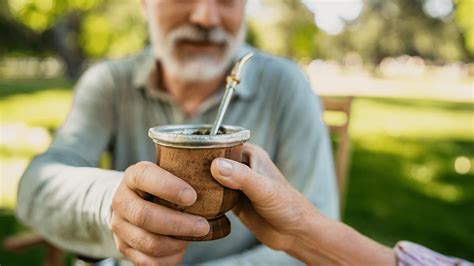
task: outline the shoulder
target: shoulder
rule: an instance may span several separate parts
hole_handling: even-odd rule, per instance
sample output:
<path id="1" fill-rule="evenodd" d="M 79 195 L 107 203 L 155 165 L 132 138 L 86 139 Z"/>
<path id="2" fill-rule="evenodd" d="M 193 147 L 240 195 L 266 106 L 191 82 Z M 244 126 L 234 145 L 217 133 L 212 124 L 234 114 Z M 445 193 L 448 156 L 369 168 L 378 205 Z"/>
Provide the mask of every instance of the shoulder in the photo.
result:
<path id="1" fill-rule="evenodd" d="M 255 72 L 259 73 L 259 77 L 262 83 L 261 85 L 268 85 L 276 89 L 286 89 L 289 87 L 296 88 L 303 87 L 306 89 L 310 88 L 308 80 L 302 68 L 295 62 L 289 59 L 269 54 L 255 49 Z"/>
<path id="2" fill-rule="evenodd" d="M 284 78 L 290 78 L 296 75 L 305 78 L 304 73 L 299 65 L 295 62 L 289 59 L 281 57 L 265 54 L 263 54 L 265 65 L 265 74 L 274 76 L 273 75 L 277 74 Z"/>
<path id="3" fill-rule="evenodd" d="M 275 107 L 284 112 L 291 110 L 296 110 L 300 113 L 312 113 L 316 115 L 320 113 L 322 107 L 319 99 L 312 88 L 308 78 L 302 68 L 295 62 L 289 59 L 272 55 L 256 50 L 256 58 L 253 72 L 259 74 L 254 74 L 259 81 L 256 83 L 257 99 L 264 99 L 273 103 Z"/>
<path id="4" fill-rule="evenodd" d="M 85 89 L 82 87 L 92 88 L 103 91 L 112 90 L 116 91 L 122 88 L 126 88 L 132 86 L 132 82 L 134 81 L 136 76 L 146 65 L 150 58 L 148 49 L 146 49 L 137 54 L 118 59 L 113 59 L 98 61 L 91 65 L 84 73 L 79 80 L 77 84 L 78 89 Z"/>
<path id="5" fill-rule="evenodd" d="M 256 50 L 255 51 L 255 63 L 253 66 L 253 74 L 258 81 L 257 86 L 259 94 L 265 94 L 267 97 L 271 95 L 283 100 L 300 95 L 307 97 L 314 94 L 308 79 L 302 68 L 295 62 L 289 59 L 272 55 Z"/>
<path id="6" fill-rule="evenodd" d="M 91 73 L 92 75 L 96 75 L 100 74 L 108 76 L 114 81 L 118 81 L 129 80 L 135 76 L 139 72 L 140 68 L 146 64 L 150 61 L 150 53 L 149 49 L 145 49 L 139 53 L 122 58 L 116 59 L 103 60 L 95 63 L 85 72 L 85 75 Z"/>
<path id="7" fill-rule="evenodd" d="M 290 80 L 293 78 L 301 78 L 306 79 L 305 75 L 300 66 L 295 62 L 287 58 L 277 56 L 266 53 L 256 49 L 253 49 L 255 56 L 255 67 L 260 69 L 261 78 L 267 81 L 277 78 L 281 81 L 282 80 Z"/>

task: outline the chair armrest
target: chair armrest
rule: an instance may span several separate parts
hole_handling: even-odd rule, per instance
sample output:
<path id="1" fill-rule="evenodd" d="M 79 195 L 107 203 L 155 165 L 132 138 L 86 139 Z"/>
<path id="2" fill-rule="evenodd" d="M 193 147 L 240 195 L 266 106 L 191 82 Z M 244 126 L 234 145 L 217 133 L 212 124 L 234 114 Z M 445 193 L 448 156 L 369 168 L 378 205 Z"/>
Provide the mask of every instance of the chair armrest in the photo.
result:
<path id="1" fill-rule="evenodd" d="M 9 251 L 19 251 L 32 247 L 40 245 L 47 245 L 47 243 L 45 239 L 41 236 L 35 233 L 27 233 L 29 234 L 24 234 L 14 235 L 6 238 L 3 243 L 4 248 Z"/>

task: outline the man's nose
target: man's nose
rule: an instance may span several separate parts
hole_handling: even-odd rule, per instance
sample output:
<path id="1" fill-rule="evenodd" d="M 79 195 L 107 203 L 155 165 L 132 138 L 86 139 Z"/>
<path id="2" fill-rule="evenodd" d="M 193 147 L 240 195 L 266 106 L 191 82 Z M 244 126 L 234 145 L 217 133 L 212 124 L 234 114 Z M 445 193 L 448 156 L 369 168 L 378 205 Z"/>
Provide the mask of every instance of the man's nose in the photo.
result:
<path id="1" fill-rule="evenodd" d="M 221 22 L 220 13 L 219 14 L 218 4 L 216 0 L 198 0 L 196 5 L 192 12 L 190 19 L 192 23 L 208 28 L 213 28 L 211 27 L 219 26 Z"/>

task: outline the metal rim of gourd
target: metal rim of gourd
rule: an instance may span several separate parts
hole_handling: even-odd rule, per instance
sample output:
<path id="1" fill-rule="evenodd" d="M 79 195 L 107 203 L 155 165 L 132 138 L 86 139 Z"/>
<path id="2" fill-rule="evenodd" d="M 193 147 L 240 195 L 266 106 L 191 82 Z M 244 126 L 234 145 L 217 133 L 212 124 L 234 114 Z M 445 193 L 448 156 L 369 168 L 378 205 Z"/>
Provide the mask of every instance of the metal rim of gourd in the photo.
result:
<path id="1" fill-rule="evenodd" d="M 153 127 L 148 130 L 148 135 L 156 144 L 164 146 L 180 148 L 186 148 L 190 149 L 197 148 L 209 148 L 230 147 L 244 143 L 250 139 L 250 131 L 242 127 L 226 125 L 221 127 L 225 128 L 226 134 L 212 135 L 191 135 L 195 132 L 202 129 L 209 130 L 213 127 L 209 124 L 203 124 L 201 125 L 170 125 Z"/>

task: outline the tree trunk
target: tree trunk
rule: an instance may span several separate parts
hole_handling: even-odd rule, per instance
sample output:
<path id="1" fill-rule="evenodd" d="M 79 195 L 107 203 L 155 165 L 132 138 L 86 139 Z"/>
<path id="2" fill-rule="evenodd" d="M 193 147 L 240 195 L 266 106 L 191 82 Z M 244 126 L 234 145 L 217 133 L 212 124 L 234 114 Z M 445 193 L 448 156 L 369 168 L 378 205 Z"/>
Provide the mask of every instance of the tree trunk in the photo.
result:
<path id="1" fill-rule="evenodd" d="M 65 72 L 66 76 L 71 79 L 77 79 L 82 72 L 85 62 L 85 57 L 79 45 L 79 38 L 81 21 L 82 15 L 77 12 L 73 12 L 66 15 L 59 20 L 57 22 L 45 35 L 51 43 L 51 47 L 55 54 L 61 57 L 66 67 Z"/>

